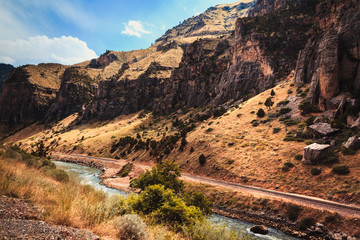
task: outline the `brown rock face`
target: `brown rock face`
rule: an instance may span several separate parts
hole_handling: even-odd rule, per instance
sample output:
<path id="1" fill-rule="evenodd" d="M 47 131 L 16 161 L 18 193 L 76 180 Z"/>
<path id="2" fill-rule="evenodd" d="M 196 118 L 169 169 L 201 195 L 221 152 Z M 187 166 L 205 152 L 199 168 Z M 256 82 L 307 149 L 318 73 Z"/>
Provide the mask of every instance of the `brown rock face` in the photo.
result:
<path id="1" fill-rule="evenodd" d="M 79 67 L 71 67 L 66 69 L 62 77 L 61 81 L 61 85 L 59 90 L 55 102 L 51 106 L 45 117 L 47 122 L 58 120 L 67 116 L 73 113 L 82 111 L 85 105 L 92 101 L 94 99 L 97 87 L 97 83 L 96 80 L 90 77 L 86 70 Z"/>
<path id="2" fill-rule="evenodd" d="M 256 4 L 249 12 L 249 16 L 253 17 L 258 16 L 264 15 L 268 13 L 278 9 L 283 6 L 288 2 L 290 2 L 290 0 L 258 0 Z"/>
<path id="3" fill-rule="evenodd" d="M 324 0 L 317 6 L 317 32 L 308 42 L 304 50 L 301 51 L 299 55 L 295 75 L 295 81 L 299 84 L 311 82 L 311 89 L 309 98 L 313 104 L 317 105 L 323 110 L 331 109 L 336 107 L 329 101 L 341 91 L 348 91 L 356 95 L 360 92 L 359 72 L 360 58 L 360 6 L 356 0 L 336 1 Z"/>
<path id="4" fill-rule="evenodd" d="M 114 54 L 110 52 L 112 51 L 107 51 L 106 53 L 102 54 L 99 58 L 95 59 L 92 59 L 89 65 L 89 67 L 94 68 L 104 68 L 112 63 L 112 62 L 117 60 L 119 58 Z"/>
<path id="5" fill-rule="evenodd" d="M 57 64 L 41 64 L 38 66 L 29 65 L 20 67 L 12 71 L 8 77 L 3 87 L 3 92 L 0 101 L 0 118 L 2 123 L 8 124 L 31 123 L 42 119 L 45 115 L 55 97 L 60 85 L 60 76 L 64 70 L 64 66 Z"/>

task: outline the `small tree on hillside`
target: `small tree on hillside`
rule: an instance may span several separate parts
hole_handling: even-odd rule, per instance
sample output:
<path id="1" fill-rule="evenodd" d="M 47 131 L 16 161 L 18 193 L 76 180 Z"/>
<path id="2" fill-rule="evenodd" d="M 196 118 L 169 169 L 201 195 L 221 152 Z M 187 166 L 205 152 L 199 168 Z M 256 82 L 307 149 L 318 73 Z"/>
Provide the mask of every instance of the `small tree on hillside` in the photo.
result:
<path id="1" fill-rule="evenodd" d="M 276 95 L 274 91 L 275 90 L 271 90 L 271 96 L 275 96 Z"/>
<path id="2" fill-rule="evenodd" d="M 200 165 L 203 165 L 201 166 L 205 165 L 206 161 L 206 158 L 204 154 L 201 154 L 199 157 L 199 161 Z"/>
<path id="3" fill-rule="evenodd" d="M 39 141 L 35 143 L 32 147 L 33 147 L 31 154 L 37 156 L 41 157 L 45 157 L 45 158 L 49 157 L 50 153 L 50 146 L 45 146 L 44 142 L 41 140 L 39 140 Z"/>
<path id="4" fill-rule="evenodd" d="M 265 115 L 265 111 L 261 108 L 260 108 L 257 113 L 257 115 L 259 118 L 263 118 Z"/>
<path id="5" fill-rule="evenodd" d="M 271 108 L 274 104 L 274 102 L 273 102 L 271 97 L 267 98 L 264 104 L 268 109 L 272 109 Z"/>

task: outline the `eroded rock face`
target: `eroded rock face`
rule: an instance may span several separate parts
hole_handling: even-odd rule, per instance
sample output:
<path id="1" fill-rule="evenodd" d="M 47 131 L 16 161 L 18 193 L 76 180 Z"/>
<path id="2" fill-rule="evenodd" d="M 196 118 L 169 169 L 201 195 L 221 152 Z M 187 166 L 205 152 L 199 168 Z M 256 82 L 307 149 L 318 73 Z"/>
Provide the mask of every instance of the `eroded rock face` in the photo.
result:
<path id="1" fill-rule="evenodd" d="M 0 122 L 7 124 L 21 124 L 19 123 L 28 124 L 43 119 L 51 104 L 54 100 L 57 92 L 60 86 L 60 76 L 63 72 L 65 68 L 61 65 L 57 64 L 41 64 L 37 66 L 29 65 L 20 67 L 12 71 L 8 77 L 3 87 L 3 92 L 0 101 Z"/>
<path id="2" fill-rule="evenodd" d="M 81 112 L 86 104 L 92 102 L 95 96 L 97 85 L 96 80 L 90 77 L 86 70 L 79 67 L 71 67 L 67 68 L 62 77 L 60 89 L 59 90 L 55 102 L 51 106 L 45 117 L 46 121 L 49 122 L 55 120 L 59 120 L 72 114 L 76 112 Z"/>
<path id="3" fill-rule="evenodd" d="M 315 22 L 317 25 L 317 32 L 308 42 L 305 48 L 299 54 L 295 75 L 295 82 L 299 84 L 307 83 L 311 83 L 311 90 L 309 96 L 312 104 L 318 105 L 321 110 L 336 108 L 331 102 L 332 98 L 342 91 L 349 91 L 356 95 L 360 90 L 359 74 L 360 56 L 360 6 L 356 0 L 337 1 L 323 0 L 317 8 L 317 18 Z"/>
<path id="4" fill-rule="evenodd" d="M 302 162 L 305 164 L 312 164 L 314 165 L 322 161 L 322 159 L 326 158 L 332 151 L 332 149 L 330 145 L 326 144 L 320 144 L 314 143 L 304 148 L 304 156 Z"/>

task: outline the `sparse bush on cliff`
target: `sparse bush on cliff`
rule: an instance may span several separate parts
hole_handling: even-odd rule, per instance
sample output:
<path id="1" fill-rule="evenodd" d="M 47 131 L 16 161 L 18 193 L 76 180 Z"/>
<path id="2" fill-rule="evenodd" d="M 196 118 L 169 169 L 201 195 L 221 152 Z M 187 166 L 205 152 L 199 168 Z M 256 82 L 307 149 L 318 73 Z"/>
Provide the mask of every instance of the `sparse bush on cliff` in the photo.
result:
<path id="1" fill-rule="evenodd" d="M 311 228 L 310 227 L 315 225 L 316 223 L 315 219 L 310 217 L 304 217 L 306 218 L 302 218 L 299 222 L 299 226 L 300 230 L 306 230 L 307 228 Z"/>
<path id="2" fill-rule="evenodd" d="M 311 173 L 313 176 L 317 176 L 321 174 L 322 170 L 319 168 L 313 168 L 311 169 Z"/>

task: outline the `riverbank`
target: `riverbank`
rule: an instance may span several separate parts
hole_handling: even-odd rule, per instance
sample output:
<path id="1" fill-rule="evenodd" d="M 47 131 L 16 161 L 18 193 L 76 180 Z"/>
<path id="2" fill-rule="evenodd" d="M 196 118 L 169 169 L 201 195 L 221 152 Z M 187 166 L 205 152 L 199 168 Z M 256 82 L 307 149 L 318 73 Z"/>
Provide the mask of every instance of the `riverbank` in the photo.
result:
<path id="1" fill-rule="evenodd" d="M 348 239 L 357 239 L 348 236 L 352 234 L 356 234 L 356 227 L 353 229 L 354 231 L 349 230 L 347 235 L 335 227 L 330 231 L 323 223 L 318 223 L 312 227 L 301 230 L 299 228 L 299 221 L 290 221 L 285 217 L 287 213 L 286 204 L 282 206 L 278 206 L 279 210 L 276 214 L 270 211 L 263 211 L 263 209 L 257 210 L 242 207 L 240 211 L 236 208 L 232 208 L 217 201 L 216 197 L 214 198 L 209 194 L 207 195 L 215 201 L 215 212 L 223 216 L 243 221 L 251 222 L 257 224 L 262 224 L 279 230 L 289 235 L 304 239 L 342 239 L 345 237 Z M 65 158 L 64 161 L 92 167 L 93 166 L 104 171 L 104 173 L 100 176 L 103 180 L 103 184 L 107 186 L 125 191 L 131 190 L 125 184 L 130 182 L 131 178 L 136 177 L 134 174 L 126 179 L 122 179 L 122 184 L 114 184 L 120 179 L 113 174 L 127 163 L 124 161 L 120 161 L 115 164 L 113 159 L 108 159 L 104 158 L 100 159 L 94 157 L 90 160 L 85 156 L 76 158 Z M 308 214 L 305 216 L 327 215 L 331 215 L 331 213 L 318 210 L 307 209 L 303 211 Z M 212 191 L 208 188 L 204 192 L 208 193 Z M 355 222 L 349 226 L 351 230 L 351 225 L 356 226 L 357 223 Z M 326 224 L 332 228 L 333 224 Z M 347 224 L 352 221 L 346 221 Z M 61 160 L 58 156 L 57 160 Z"/>

